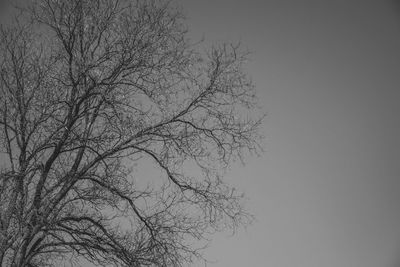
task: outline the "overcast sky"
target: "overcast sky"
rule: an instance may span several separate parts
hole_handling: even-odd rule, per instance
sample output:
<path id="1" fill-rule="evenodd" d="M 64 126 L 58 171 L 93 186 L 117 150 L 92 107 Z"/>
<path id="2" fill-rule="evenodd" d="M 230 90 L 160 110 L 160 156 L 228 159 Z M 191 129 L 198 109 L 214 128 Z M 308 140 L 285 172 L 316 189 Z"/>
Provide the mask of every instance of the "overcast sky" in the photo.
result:
<path id="1" fill-rule="evenodd" d="M 246 206 L 257 216 L 257 222 L 234 237 L 218 236 L 208 250 L 207 255 L 217 262 L 208 266 L 219 267 L 262 266 L 275 267 L 400 267 L 400 261 L 400 104 L 400 5 L 397 1 L 314 0 L 246 0 L 179 0 L 187 16 L 192 35 L 199 38 L 204 35 L 208 42 L 239 41 L 253 53 L 249 71 L 257 87 L 260 99 L 268 114 L 264 129 L 267 139 L 264 157 L 249 160 L 245 167 L 236 166 L 227 178 L 246 192 L 249 199 Z"/>
<path id="2" fill-rule="evenodd" d="M 217 235 L 206 254 L 212 262 L 209 267 L 240 267 L 244 266 L 291 267 L 400 267 L 400 261 L 400 132 L 400 5 L 397 1 L 370 0 L 300 0 L 176 0 L 186 13 L 191 35 L 195 39 L 205 36 L 206 42 L 239 41 L 253 53 L 248 70 L 256 84 L 260 100 L 268 114 L 264 127 L 266 137 L 266 152 L 262 157 L 249 159 L 246 167 L 234 166 L 226 179 L 231 183 L 244 191 L 249 199 L 246 206 L 258 218 L 253 225 L 231 237 L 226 234 Z M 4 7 L 0 2 L 0 17 L 5 15 Z"/>

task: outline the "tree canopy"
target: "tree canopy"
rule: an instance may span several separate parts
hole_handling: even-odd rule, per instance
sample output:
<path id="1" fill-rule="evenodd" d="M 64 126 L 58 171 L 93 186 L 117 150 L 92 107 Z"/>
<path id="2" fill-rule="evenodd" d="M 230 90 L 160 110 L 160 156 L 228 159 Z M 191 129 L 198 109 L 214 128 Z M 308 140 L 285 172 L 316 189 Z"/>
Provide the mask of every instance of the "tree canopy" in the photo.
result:
<path id="1" fill-rule="evenodd" d="M 62 263 L 78 264 L 81 258 L 98 266 L 183 266 L 200 256 L 196 240 L 202 240 L 215 230 L 233 229 L 248 222 L 251 216 L 242 208 L 242 194 L 224 183 L 223 172 L 232 162 L 259 151 L 261 117 L 254 114 L 257 107 L 254 86 L 243 68 L 248 54 L 236 45 L 224 44 L 202 51 L 187 38 L 185 22 L 180 12 L 170 2 L 151 0 L 121 1 L 115 0 L 36 0 L 20 10 L 12 24 L 1 28 L 0 39 L 0 266 L 58 266 Z M 158 170 L 150 172 L 136 172 L 145 168 Z"/>

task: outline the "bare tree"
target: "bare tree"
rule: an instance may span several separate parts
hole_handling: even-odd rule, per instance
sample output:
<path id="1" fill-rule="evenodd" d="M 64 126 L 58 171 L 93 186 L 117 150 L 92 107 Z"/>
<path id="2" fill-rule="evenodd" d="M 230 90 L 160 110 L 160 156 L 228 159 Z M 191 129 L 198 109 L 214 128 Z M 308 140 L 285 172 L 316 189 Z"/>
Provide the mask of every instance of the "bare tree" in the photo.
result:
<path id="1" fill-rule="evenodd" d="M 259 119 L 252 116 L 255 105 L 254 87 L 241 67 L 247 56 L 237 46 L 222 45 L 201 53 L 187 38 L 184 21 L 180 13 L 169 4 L 161 1 L 75 0 L 39 0 L 21 12 L 13 25 L 1 28 L 0 47 L 0 161 L 0 266 L 56 266 L 65 261 L 74 265 L 74 259 L 84 259 L 98 266 L 182 266 L 200 256 L 196 240 L 202 240 L 215 230 L 232 229 L 247 223 L 250 217 L 241 206 L 242 195 L 223 182 L 221 176 L 230 163 L 248 153 L 259 151 Z M 142 168 L 153 168 L 158 171 L 137 173 Z"/>

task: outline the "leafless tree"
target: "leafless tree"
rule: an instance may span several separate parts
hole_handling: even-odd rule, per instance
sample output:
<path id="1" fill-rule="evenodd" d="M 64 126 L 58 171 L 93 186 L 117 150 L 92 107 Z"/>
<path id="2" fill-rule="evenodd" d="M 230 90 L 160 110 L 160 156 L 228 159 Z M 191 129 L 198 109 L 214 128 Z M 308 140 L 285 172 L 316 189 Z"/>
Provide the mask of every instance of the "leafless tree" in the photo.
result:
<path id="1" fill-rule="evenodd" d="M 224 45 L 198 52 L 197 46 L 187 39 L 185 24 L 180 12 L 170 4 L 161 1 L 85 0 L 37 0 L 20 12 L 12 25 L 1 27 L 0 48 L 0 163 L 0 266 L 61 266 L 64 261 L 74 265 L 74 259 L 84 259 L 98 266 L 180 266 L 191 262 L 200 256 L 197 240 L 202 240 L 215 230 L 232 229 L 247 223 L 250 217 L 242 207 L 242 195 L 224 183 L 221 177 L 229 164 L 247 154 L 259 151 L 259 119 L 252 115 L 256 106 L 253 86 L 241 67 L 248 57 L 238 46 Z"/>

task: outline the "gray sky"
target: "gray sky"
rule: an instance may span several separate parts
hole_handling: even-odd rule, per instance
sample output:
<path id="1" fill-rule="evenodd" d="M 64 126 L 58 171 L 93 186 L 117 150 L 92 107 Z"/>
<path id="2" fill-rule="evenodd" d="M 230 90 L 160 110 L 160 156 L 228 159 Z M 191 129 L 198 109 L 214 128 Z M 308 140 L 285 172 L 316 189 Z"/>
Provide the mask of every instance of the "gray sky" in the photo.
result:
<path id="1" fill-rule="evenodd" d="M 179 0 L 187 16 L 192 35 L 199 38 L 204 34 L 208 42 L 239 41 L 254 54 L 248 67 L 259 92 L 260 100 L 268 114 L 264 129 L 267 137 L 266 152 L 262 158 L 251 159 L 245 167 L 235 166 L 227 179 L 245 191 L 249 199 L 246 206 L 257 216 L 257 221 L 246 230 L 233 237 L 222 234 L 216 238 L 206 253 L 215 263 L 208 265 L 218 267 L 240 266 L 303 267 L 396 267 L 400 266 L 400 184 L 399 180 L 400 168 L 400 90 L 400 5 L 397 1 L 311 0 L 302 1 L 290 0 Z"/>
<path id="2" fill-rule="evenodd" d="M 204 34 L 206 42 L 239 41 L 253 53 L 248 69 L 257 87 L 260 99 L 268 114 L 265 125 L 266 151 L 262 157 L 250 159 L 245 167 L 234 166 L 226 180 L 244 191 L 249 199 L 246 206 L 258 219 L 253 225 L 231 237 L 227 234 L 218 234 L 205 255 L 216 262 L 207 265 L 213 267 L 265 266 L 270 267 L 400 267 L 400 184 L 399 180 L 400 168 L 400 91 L 400 5 L 397 1 L 315 0 L 177 0 L 187 15 L 191 36 L 200 39 Z M 5 16 L 2 0 L 0 16 Z"/>

